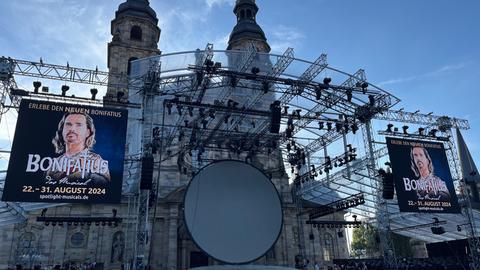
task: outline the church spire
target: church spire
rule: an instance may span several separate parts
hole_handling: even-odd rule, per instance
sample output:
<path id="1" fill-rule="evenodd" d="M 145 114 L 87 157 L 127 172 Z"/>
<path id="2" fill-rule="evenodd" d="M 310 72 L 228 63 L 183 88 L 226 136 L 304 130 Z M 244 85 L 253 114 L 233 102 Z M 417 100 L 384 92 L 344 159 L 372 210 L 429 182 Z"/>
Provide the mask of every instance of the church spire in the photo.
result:
<path id="1" fill-rule="evenodd" d="M 270 52 L 270 47 L 263 31 L 256 21 L 256 15 L 259 9 L 254 0 L 236 0 L 236 4 L 233 11 L 237 18 L 237 23 L 231 33 L 228 44 L 227 50 L 242 50 L 246 49 L 249 43 L 253 43 L 259 51 L 264 52 Z"/>

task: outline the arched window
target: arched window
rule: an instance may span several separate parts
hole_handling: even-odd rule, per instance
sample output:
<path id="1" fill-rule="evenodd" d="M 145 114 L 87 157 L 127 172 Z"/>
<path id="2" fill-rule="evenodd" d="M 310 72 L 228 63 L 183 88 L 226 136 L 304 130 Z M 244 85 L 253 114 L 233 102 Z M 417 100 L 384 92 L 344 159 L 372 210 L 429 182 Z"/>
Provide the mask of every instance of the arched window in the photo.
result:
<path id="1" fill-rule="evenodd" d="M 333 238 L 331 234 L 329 233 L 325 233 L 324 238 L 324 260 L 326 261 L 330 261 L 334 259 L 334 253 Z"/>
<path id="2" fill-rule="evenodd" d="M 245 18 L 245 10 L 241 10 L 240 13 L 240 18 L 243 19 Z"/>
<path id="3" fill-rule="evenodd" d="M 111 263 L 122 262 L 123 260 L 124 253 L 125 239 L 125 234 L 121 231 L 117 231 L 119 232 L 114 233 L 112 237 L 111 259 Z"/>
<path id="4" fill-rule="evenodd" d="M 141 41 L 142 39 L 142 30 L 140 26 L 133 26 L 131 29 L 130 35 L 130 39 L 132 40 L 136 40 Z"/>
<path id="5" fill-rule="evenodd" d="M 129 58 L 128 62 L 127 71 L 127 75 L 130 75 L 131 71 L 131 62 L 138 59 L 139 58 L 134 57 L 130 57 L 132 58 Z"/>
<path id="6" fill-rule="evenodd" d="M 252 11 L 249 9 L 247 9 L 247 13 L 245 14 L 247 14 L 247 18 L 250 19 L 251 19 L 252 15 Z"/>

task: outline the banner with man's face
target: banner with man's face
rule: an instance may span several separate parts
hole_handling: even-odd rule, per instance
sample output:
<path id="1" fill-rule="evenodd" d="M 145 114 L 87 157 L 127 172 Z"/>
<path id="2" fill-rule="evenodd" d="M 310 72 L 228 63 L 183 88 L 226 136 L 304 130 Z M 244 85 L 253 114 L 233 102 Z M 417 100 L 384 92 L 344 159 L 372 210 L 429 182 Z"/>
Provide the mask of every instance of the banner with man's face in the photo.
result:
<path id="1" fill-rule="evenodd" d="M 23 99 L 20 106 L 15 135 L 12 147 L 2 200 L 7 201 L 32 202 L 104 203 L 120 203 L 121 195 L 126 134 L 127 114 L 126 110 L 33 100 Z"/>
<path id="2" fill-rule="evenodd" d="M 442 143 L 394 138 L 386 138 L 389 155 L 394 177 L 396 191 L 400 212 L 454 213 L 459 213 L 460 210 L 444 148 Z"/>

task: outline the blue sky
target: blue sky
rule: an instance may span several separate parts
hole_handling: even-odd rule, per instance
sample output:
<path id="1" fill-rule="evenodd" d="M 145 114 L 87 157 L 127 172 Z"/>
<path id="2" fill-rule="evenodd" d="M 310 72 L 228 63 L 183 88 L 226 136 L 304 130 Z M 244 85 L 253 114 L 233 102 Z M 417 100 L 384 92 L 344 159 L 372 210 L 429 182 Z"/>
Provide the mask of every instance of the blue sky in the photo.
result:
<path id="1" fill-rule="evenodd" d="M 397 108 L 403 107 L 407 110 L 453 116 L 469 120 L 472 129 L 462 132 L 476 161 L 480 163 L 480 118 L 477 109 L 480 99 L 478 80 L 480 76 L 480 2 L 475 0 L 452 1 L 448 0 L 363 0 L 305 0 L 299 1 L 272 0 L 257 2 L 260 10 L 256 19 L 265 32 L 274 53 L 281 53 L 288 47 L 295 48 L 295 57 L 313 61 L 322 53 L 328 53 L 328 61 L 331 66 L 350 73 L 362 68 L 366 70 L 367 79 L 403 100 Z M 47 63 L 77 66 L 86 68 L 106 70 L 107 43 L 110 39 L 110 23 L 118 6 L 123 0 L 12 0 L 0 2 L 0 55 L 19 59 L 39 61 L 40 57 Z M 202 48 L 209 42 L 214 43 L 216 49 L 226 49 L 226 40 L 235 23 L 233 11 L 234 0 L 150 0 L 152 7 L 156 10 L 162 32 L 159 47 L 165 53 Z M 2 118 L 0 148 L 7 149 L 12 136 L 15 113 L 10 112 Z M 32 78 L 18 78 L 21 87 L 31 89 Z"/>

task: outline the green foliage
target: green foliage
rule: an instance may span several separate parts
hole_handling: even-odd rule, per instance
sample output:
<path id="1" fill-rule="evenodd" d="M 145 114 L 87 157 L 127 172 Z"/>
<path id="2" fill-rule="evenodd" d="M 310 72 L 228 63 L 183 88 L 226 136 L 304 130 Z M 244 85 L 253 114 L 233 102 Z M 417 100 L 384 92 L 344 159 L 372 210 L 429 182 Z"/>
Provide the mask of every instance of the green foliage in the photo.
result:
<path id="1" fill-rule="evenodd" d="M 376 240 L 378 237 L 378 232 L 374 227 L 366 225 L 368 226 L 362 226 L 353 230 L 352 242 L 351 249 L 352 247 L 353 256 L 358 257 L 374 257 L 379 251 L 379 245 Z"/>
<path id="2" fill-rule="evenodd" d="M 352 243 L 351 242 L 352 254 L 355 257 L 370 258 L 374 257 L 380 253 L 380 245 L 378 242 L 379 237 L 377 229 L 371 226 L 367 225 L 368 226 L 362 226 L 353 230 Z M 395 252 L 397 258 L 407 258 L 413 256 L 413 251 L 410 244 L 410 238 L 396 234 L 392 233 L 391 238 L 394 244 Z"/>

